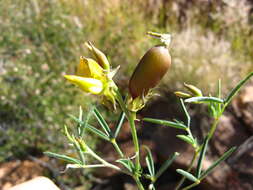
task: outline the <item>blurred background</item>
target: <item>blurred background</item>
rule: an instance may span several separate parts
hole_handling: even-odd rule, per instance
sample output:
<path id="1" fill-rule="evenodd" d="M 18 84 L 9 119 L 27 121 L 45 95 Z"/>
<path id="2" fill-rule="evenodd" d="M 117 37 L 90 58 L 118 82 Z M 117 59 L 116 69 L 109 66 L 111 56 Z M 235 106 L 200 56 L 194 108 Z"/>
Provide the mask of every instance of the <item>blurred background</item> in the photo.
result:
<path id="1" fill-rule="evenodd" d="M 64 81 L 63 74 L 73 73 L 81 55 L 90 55 L 84 45 L 84 41 L 91 41 L 107 55 L 113 67 L 120 65 L 120 70 L 114 79 L 121 89 L 126 91 L 129 77 L 143 54 L 151 47 L 158 43 L 157 39 L 152 39 L 146 35 L 146 31 L 152 31 L 172 34 L 172 42 L 170 51 L 172 58 L 172 67 L 161 84 L 157 89 L 161 95 L 153 100 L 139 113 L 140 117 L 146 116 L 169 119 L 178 118 L 184 119 L 177 98 L 173 95 L 173 91 L 183 89 L 183 82 L 193 84 L 202 89 L 205 95 L 214 94 L 218 79 L 222 80 L 222 87 L 224 95 L 242 78 L 253 69 L 253 16 L 252 12 L 253 1 L 248 0 L 93 0 L 0 0 L 0 189 L 5 189 L 39 175 L 49 176 L 61 189 L 87 190 L 85 189 L 127 190 L 134 189 L 133 183 L 128 177 L 109 170 L 91 171 L 70 170 L 63 174 L 59 172 L 64 169 L 65 163 L 44 156 L 42 152 L 48 150 L 59 153 L 73 154 L 60 130 L 63 125 L 74 125 L 67 114 L 77 115 L 80 104 L 86 112 L 97 100 L 83 93 L 72 85 Z M 253 190 L 253 84 L 251 80 L 233 102 L 223 118 L 208 151 L 208 159 L 213 160 L 223 153 L 231 146 L 240 146 L 243 153 L 234 155 L 196 189 L 207 189 Z M 155 127 L 144 123 L 139 130 L 141 142 L 150 146 L 154 152 L 155 159 L 158 167 L 174 150 L 183 154 L 172 167 L 158 182 L 158 190 L 170 190 L 180 176 L 174 173 L 176 168 L 188 166 L 185 160 L 191 156 L 193 150 L 175 138 L 179 131 L 161 127 Z M 193 120 L 195 135 L 201 139 L 209 127 L 210 122 L 204 106 L 191 106 L 190 109 Z M 92 135 L 87 135 L 87 142 L 110 161 L 116 158 L 110 145 L 101 147 L 101 141 Z M 124 151 L 131 153 L 131 139 L 126 122 L 119 141 Z M 100 105 L 99 108 L 112 126 L 118 113 L 112 113 Z"/>

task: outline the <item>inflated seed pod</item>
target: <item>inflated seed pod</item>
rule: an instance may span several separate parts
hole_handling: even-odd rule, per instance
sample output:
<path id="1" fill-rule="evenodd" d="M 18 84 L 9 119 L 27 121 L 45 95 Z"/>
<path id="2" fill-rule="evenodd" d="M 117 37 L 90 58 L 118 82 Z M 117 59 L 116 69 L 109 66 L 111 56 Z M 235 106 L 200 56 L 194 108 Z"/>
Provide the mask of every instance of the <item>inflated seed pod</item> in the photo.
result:
<path id="1" fill-rule="evenodd" d="M 150 89 L 156 86 L 165 74 L 169 68 L 171 64 L 171 57 L 168 50 L 165 46 L 155 46 L 148 50 L 143 57 L 142 57 L 133 74 L 131 77 L 129 84 L 129 88 L 132 98 L 135 98 L 139 96 L 146 95 Z"/>

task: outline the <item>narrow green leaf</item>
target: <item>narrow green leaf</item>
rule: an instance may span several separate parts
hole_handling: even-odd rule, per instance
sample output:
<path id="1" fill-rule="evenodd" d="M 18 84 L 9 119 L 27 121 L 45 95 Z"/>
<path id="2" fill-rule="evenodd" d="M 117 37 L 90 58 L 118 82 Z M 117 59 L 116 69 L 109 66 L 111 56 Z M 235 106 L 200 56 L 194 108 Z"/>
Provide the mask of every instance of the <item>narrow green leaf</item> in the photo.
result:
<path id="1" fill-rule="evenodd" d="M 83 111 L 81 105 L 79 108 L 79 120 L 82 120 L 83 116 Z"/>
<path id="2" fill-rule="evenodd" d="M 204 172 L 201 174 L 200 179 L 201 180 L 204 178 L 216 168 L 220 163 L 228 158 L 236 149 L 236 147 L 232 147 L 231 149 L 226 152 L 217 160 Z"/>
<path id="3" fill-rule="evenodd" d="M 249 74 L 234 87 L 230 92 L 226 98 L 225 101 L 226 104 L 229 104 L 233 98 L 238 92 L 245 83 L 253 76 L 253 72 L 252 72 Z"/>
<path id="4" fill-rule="evenodd" d="M 176 171 L 180 174 L 187 178 L 188 179 L 194 182 L 200 181 L 198 179 L 190 173 L 181 169 L 177 169 Z"/>
<path id="5" fill-rule="evenodd" d="M 175 136 L 182 140 L 193 146 L 194 144 L 194 139 L 191 138 L 191 137 L 184 135 L 177 135 Z"/>
<path id="6" fill-rule="evenodd" d="M 80 118 L 78 118 L 73 115 L 69 114 L 69 117 L 79 124 L 80 125 L 84 125 L 84 122 L 80 120 L 78 119 Z"/>
<path id="7" fill-rule="evenodd" d="M 134 165 L 131 160 L 127 159 L 118 159 L 120 160 L 116 160 L 116 162 L 120 163 L 127 169 L 132 173 L 134 170 Z"/>
<path id="8" fill-rule="evenodd" d="M 88 124 L 87 127 L 88 130 L 94 133 L 103 139 L 107 141 L 110 141 L 110 139 L 106 134 L 94 127 Z"/>
<path id="9" fill-rule="evenodd" d="M 197 166 L 196 175 L 197 178 L 199 178 L 201 174 L 201 172 L 203 160 L 204 159 L 207 148 L 208 142 L 209 140 L 207 136 L 204 141 L 203 146 L 202 146 L 199 158 Z"/>
<path id="10" fill-rule="evenodd" d="M 44 152 L 44 154 L 50 157 L 56 158 L 62 160 L 72 163 L 81 165 L 83 163 L 79 160 L 65 155 L 49 152 Z"/>
<path id="11" fill-rule="evenodd" d="M 81 121 L 76 117 L 72 115 L 69 115 L 73 120 L 79 123 L 83 126 L 86 125 L 86 128 L 90 131 L 94 133 L 100 137 L 107 141 L 110 141 L 110 139 L 106 134 L 94 127 L 88 124 L 85 124 L 85 122 Z"/>
<path id="12" fill-rule="evenodd" d="M 64 128 L 64 133 L 67 138 L 70 142 L 73 142 L 73 140 L 71 136 L 68 131 L 68 128 L 65 124 L 64 126 L 63 130 Z"/>
<path id="13" fill-rule="evenodd" d="M 185 99 L 184 101 L 188 103 L 198 103 L 213 102 L 220 103 L 224 103 L 224 100 L 221 99 L 216 97 L 193 97 L 191 98 Z"/>
<path id="14" fill-rule="evenodd" d="M 83 137 L 85 130 L 86 129 L 91 116 L 94 108 L 92 108 L 88 113 L 85 119 L 85 120 L 82 124 L 81 126 L 80 124 L 80 137 Z"/>
<path id="15" fill-rule="evenodd" d="M 78 119 L 82 121 L 83 119 L 83 111 L 81 105 L 79 108 L 79 115 Z M 77 127 L 77 133 L 80 137 L 81 134 L 81 131 L 82 125 L 78 124 Z"/>
<path id="16" fill-rule="evenodd" d="M 158 179 L 163 173 L 164 172 L 166 171 L 168 167 L 169 167 L 179 154 L 180 153 L 175 152 L 169 159 L 165 161 L 158 171 L 155 176 L 155 179 Z"/>
<path id="17" fill-rule="evenodd" d="M 144 118 L 143 121 L 149 122 L 151 123 L 158 124 L 171 127 L 181 129 L 186 130 L 187 127 L 183 124 L 182 123 L 178 123 L 164 120 L 156 119 L 148 118 Z"/>
<path id="18" fill-rule="evenodd" d="M 106 134 L 109 136 L 111 135 L 111 131 L 108 125 L 101 114 L 100 113 L 96 108 L 94 108 L 93 112 L 96 118 Z"/>
<path id="19" fill-rule="evenodd" d="M 145 159 L 146 161 L 146 163 L 150 174 L 153 178 L 155 176 L 155 172 L 154 163 L 153 159 L 152 154 L 149 148 L 145 146 L 145 150 L 146 149 L 148 153 Z"/>
<path id="20" fill-rule="evenodd" d="M 119 133 L 125 118 L 125 113 L 123 112 L 121 112 L 120 116 L 117 122 L 114 134 L 114 138 L 116 138 L 117 137 Z"/>

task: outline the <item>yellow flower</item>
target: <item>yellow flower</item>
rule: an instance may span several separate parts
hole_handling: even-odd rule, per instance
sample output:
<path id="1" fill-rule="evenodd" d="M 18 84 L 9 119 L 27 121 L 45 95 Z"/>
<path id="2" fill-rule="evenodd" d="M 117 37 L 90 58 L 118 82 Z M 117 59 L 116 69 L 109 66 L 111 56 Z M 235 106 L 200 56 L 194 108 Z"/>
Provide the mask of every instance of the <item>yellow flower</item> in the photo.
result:
<path id="1" fill-rule="evenodd" d="M 112 79 L 115 73 L 115 71 L 110 72 L 110 68 L 109 63 L 105 55 L 100 51 L 92 45 L 89 43 L 90 47 L 90 51 L 94 50 L 94 54 L 95 56 L 98 51 L 100 54 L 100 58 L 102 55 L 103 59 L 99 59 L 95 60 L 81 56 L 80 61 L 77 67 L 77 71 L 75 75 L 66 75 L 64 76 L 67 80 L 76 85 L 85 92 L 97 95 L 101 95 L 106 98 L 103 98 L 104 101 L 106 99 L 112 102 L 115 109 L 115 90 L 118 88 Z M 105 64 L 100 63 L 105 60 Z M 100 62 L 99 64 L 97 61 L 101 61 Z M 105 66 L 106 65 L 106 67 L 102 67 Z"/>
<path id="2" fill-rule="evenodd" d="M 102 92 L 103 88 L 103 83 L 99 80 L 91 78 L 80 77 L 75 75 L 65 75 L 64 77 L 68 80 L 74 84 L 75 84 L 80 87 L 83 91 L 92 93 L 93 94 L 98 94 Z"/>

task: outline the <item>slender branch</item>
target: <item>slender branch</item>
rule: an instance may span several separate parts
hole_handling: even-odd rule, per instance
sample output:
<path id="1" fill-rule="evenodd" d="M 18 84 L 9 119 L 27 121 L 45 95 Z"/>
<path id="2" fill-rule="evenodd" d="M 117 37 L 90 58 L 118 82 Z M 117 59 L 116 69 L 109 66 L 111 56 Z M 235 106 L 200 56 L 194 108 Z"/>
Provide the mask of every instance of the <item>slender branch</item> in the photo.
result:
<path id="1" fill-rule="evenodd" d="M 118 89 L 114 92 L 116 93 L 116 98 L 120 106 L 120 107 L 124 113 L 125 113 L 127 118 L 129 119 L 129 111 L 126 106 L 123 99 L 121 94 L 120 93 Z"/>
<path id="2" fill-rule="evenodd" d="M 135 181 L 139 190 L 145 190 L 142 184 L 139 179 L 139 177 L 135 177 L 137 178 L 134 177 Z"/>
<path id="3" fill-rule="evenodd" d="M 183 190 L 187 190 L 192 188 L 193 187 L 197 186 L 200 182 L 201 181 L 196 181 L 196 182 L 182 189 Z"/>
<path id="4" fill-rule="evenodd" d="M 220 116 L 216 118 L 215 119 L 208 134 L 208 140 L 210 140 L 213 136 L 218 124 Z"/>
<path id="5" fill-rule="evenodd" d="M 198 151 L 195 151 L 194 155 L 189 166 L 187 170 L 187 172 L 190 172 L 193 167 L 195 161 L 199 153 Z M 179 189 L 184 182 L 186 178 L 187 177 L 183 176 L 177 185 L 175 189 L 175 190 L 179 190 Z"/>
<path id="6" fill-rule="evenodd" d="M 121 150 L 115 139 L 111 139 L 111 142 L 117 152 L 120 156 L 122 158 L 124 158 L 125 157 L 123 152 Z"/>
<path id="7" fill-rule="evenodd" d="M 191 118 L 185 106 L 184 101 L 181 97 L 180 99 L 180 103 L 182 107 L 184 112 L 187 119 L 187 127 L 190 128 Z"/>
<path id="8" fill-rule="evenodd" d="M 118 167 L 106 161 L 100 157 L 93 151 L 87 146 L 86 149 L 87 149 L 87 153 L 89 154 L 99 161 L 104 165 L 107 167 L 109 167 L 119 171 L 122 171 L 121 168 Z"/>

